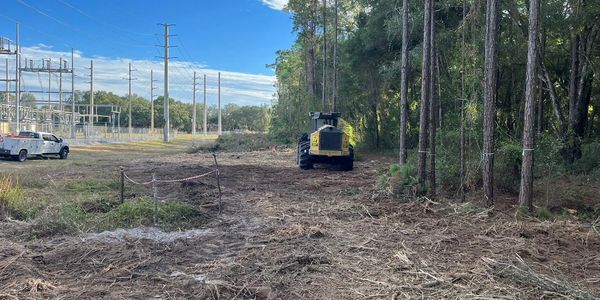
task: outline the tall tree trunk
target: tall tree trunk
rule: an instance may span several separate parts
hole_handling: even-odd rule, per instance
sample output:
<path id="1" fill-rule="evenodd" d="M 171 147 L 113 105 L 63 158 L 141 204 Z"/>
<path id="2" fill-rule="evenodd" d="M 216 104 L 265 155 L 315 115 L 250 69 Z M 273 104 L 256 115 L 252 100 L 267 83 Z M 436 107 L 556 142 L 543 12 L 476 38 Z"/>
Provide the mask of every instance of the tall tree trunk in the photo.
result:
<path id="1" fill-rule="evenodd" d="M 537 99 L 536 130 L 537 135 L 541 134 L 544 128 L 543 124 L 544 116 L 544 94 L 542 86 L 543 84 L 541 79 L 540 79 L 536 81 L 537 89 L 536 87 L 537 93 L 536 91 Z"/>
<path id="2" fill-rule="evenodd" d="M 334 21 L 334 34 L 333 57 L 333 89 L 332 87 L 333 92 L 332 101 L 333 101 L 332 108 L 332 112 L 335 112 L 337 109 L 337 69 L 338 35 L 338 0 L 334 0 L 334 14 L 335 12 Z"/>
<path id="3" fill-rule="evenodd" d="M 525 106 L 523 136 L 523 152 L 519 202 L 522 207 L 526 207 L 531 213 L 533 210 L 533 184 L 534 140 L 535 134 L 534 129 L 535 107 L 534 109 L 537 74 L 537 56 L 540 4 L 539 0 L 530 0 L 529 17 L 529 26 L 528 53 L 526 77 Z"/>
<path id="4" fill-rule="evenodd" d="M 540 54 L 540 66 L 542 74 L 542 78 L 547 88 L 547 91 L 550 98 L 554 114 L 559 124 L 558 133 L 559 131 L 559 137 L 564 145 L 566 145 L 567 137 L 568 122 L 565 118 L 563 114 L 559 100 L 554 87 L 554 84 L 551 79 L 548 71 L 542 59 L 542 57 Z"/>
<path id="5" fill-rule="evenodd" d="M 497 82 L 497 51 L 498 25 L 497 21 L 498 11 L 498 5 L 497 0 L 487 0 L 486 15 L 485 59 L 485 73 L 484 96 L 483 160 L 483 180 L 484 198 L 487 205 L 491 207 L 494 203 L 494 178 L 493 174 L 494 164 L 495 136 L 496 97 L 497 95 L 496 86 Z"/>
<path id="6" fill-rule="evenodd" d="M 536 124 L 537 126 L 536 130 L 538 135 L 541 134 L 544 128 L 544 97 L 543 84 L 543 80 L 544 79 L 540 78 L 536 80 L 537 88 L 537 120 Z M 546 29 L 541 30 L 541 44 L 538 52 L 539 56 L 538 60 L 543 60 L 545 51 L 547 35 L 546 34 Z M 539 28 L 543 27 L 541 23 Z"/>
<path id="7" fill-rule="evenodd" d="M 315 58 L 314 35 L 313 37 L 308 38 L 309 44 L 306 51 L 306 74 L 307 90 L 308 94 L 312 97 L 316 97 L 316 87 L 315 68 L 316 64 L 315 62 Z"/>
<path id="8" fill-rule="evenodd" d="M 431 6 L 430 9 L 430 49 L 431 61 L 429 70 L 430 74 L 430 84 L 429 88 L 430 92 L 429 107 L 429 159 L 430 163 L 429 180 L 429 195 L 431 199 L 436 199 L 436 139 L 437 117 L 437 96 L 436 92 L 437 78 L 436 68 L 437 64 L 437 50 L 435 24 L 435 5 L 434 7 L 435 0 L 429 1 Z"/>
<path id="9" fill-rule="evenodd" d="M 505 124 L 508 135 L 513 136 L 515 129 L 515 115 L 518 115 L 518 98 L 515 94 L 516 77 L 515 74 L 515 66 L 511 64 L 510 69 L 508 76 L 510 76 L 510 80 L 508 80 L 508 87 L 506 90 L 506 109 Z M 501 72 L 500 77 L 504 76 Z"/>
<path id="10" fill-rule="evenodd" d="M 369 106 L 372 119 L 371 120 L 371 134 L 373 134 L 373 145 L 378 149 L 380 146 L 380 136 L 379 131 L 380 127 L 378 115 L 379 93 L 379 84 L 377 74 L 377 70 L 374 66 L 369 66 L 365 69 L 368 75 L 365 81 L 366 81 L 368 94 L 370 99 Z"/>
<path id="11" fill-rule="evenodd" d="M 317 42 L 316 37 L 317 21 L 317 17 L 318 7 L 317 0 L 311 0 L 312 12 L 312 20 L 308 21 L 307 31 L 305 32 L 306 38 L 308 44 L 306 57 L 307 65 L 306 79 L 307 85 L 307 91 L 311 97 L 316 98 L 317 96 L 316 64 L 316 54 Z"/>
<path id="12" fill-rule="evenodd" d="M 585 130 L 587 126 L 589 105 L 590 101 L 593 78 L 593 72 L 589 62 L 592 52 L 595 39 L 595 32 L 593 27 L 587 27 L 585 31 L 581 34 L 581 38 L 579 41 L 579 79 L 577 85 L 577 91 L 575 109 L 575 118 L 572 123 L 574 135 L 573 146 L 573 157 L 575 161 L 582 157 L 582 151 L 581 147 L 583 138 L 585 134 Z"/>
<path id="13" fill-rule="evenodd" d="M 465 39 L 466 31 L 466 0 L 463 0 L 462 15 L 462 56 L 462 60 L 461 89 L 460 112 L 461 121 L 460 126 L 460 192 L 461 202 L 464 202 L 465 198 L 465 169 L 466 165 L 465 158 L 466 160 L 465 151 L 465 95 L 465 80 L 466 64 L 465 59 L 466 53 L 466 43 Z"/>
<path id="14" fill-rule="evenodd" d="M 597 32 L 593 26 L 589 26 L 579 33 L 574 35 L 571 47 L 571 73 L 569 83 L 569 119 L 568 142 L 563 150 L 563 155 L 569 164 L 582 157 L 582 151 L 581 146 L 587 125 L 588 113 L 588 109 L 591 93 L 593 77 L 593 72 L 589 66 L 589 58 L 592 54 L 593 46 Z"/>
<path id="15" fill-rule="evenodd" d="M 327 110 L 326 98 L 328 93 L 327 92 L 327 11 L 326 13 L 327 7 L 327 1 L 323 0 L 323 9 L 322 13 L 323 17 L 323 50 L 322 48 L 323 54 L 323 68 L 322 91 L 322 110 L 325 111 Z"/>
<path id="16" fill-rule="evenodd" d="M 431 51 L 430 47 L 431 21 L 431 4 L 432 0 L 425 0 L 424 5 L 423 54 L 422 73 L 421 96 L 419 131 L 418 167 L 418 176 L 420 185 L 424 186 L 426 179 L 426 165 L 427 131 L 428 116 L 430 93 L 430 77 Z"/>
<path id="17" fill-rule="evenodd" d="M 573 145 L 575 142 L 575 135 L 573 129 L 576 126 L 577 110 L 578 83 L 577 85 L 579 74 L 579 45 L 580 39 L 578 34 L 575 34 L 572 39 L 571 48 L 571 60 L 569 84 L 569 104 L 568 121 L 569 126 L 567 139 L 568 140 L 564 150 L 563 148 L 563 155 L 567 163 L 573 163 L 574 161 Z"/>
<path id="18" fill-rule="evenodd" d="M 408 55 L 408 0 L 403 0 L 402 17 L 402 43 L 401 66 L 401 98 L 400 121 L 400 140 L 399 142 L 400 146 L 399 161 L 400 165 L 405 165 L 407 157 L 406 140 L 407 127 L 408 107 L 408 81 L 407 77 Z"/>

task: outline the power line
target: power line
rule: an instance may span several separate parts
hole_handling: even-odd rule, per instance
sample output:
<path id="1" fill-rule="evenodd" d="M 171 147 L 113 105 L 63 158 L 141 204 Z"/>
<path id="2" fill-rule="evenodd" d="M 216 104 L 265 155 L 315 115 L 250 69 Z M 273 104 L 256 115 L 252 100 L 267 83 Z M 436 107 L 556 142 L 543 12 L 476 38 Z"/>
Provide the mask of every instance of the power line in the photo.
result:
<path id="1" fill-rule="evenodd" d="M 52 16 L 45 12 L 24 1 L 25 0 L 15 0 L 19 3 L 29 8 L 46 17 L 64 26 L 71 28 L 71 29 L 77 31 L 81 31 L 78 29 L 73 27 L 69 24 Z"/>
<path id="2" fill-rule="evenodd" d="M 122 29 L 122 27 L 120 27 L 111 23 L 106 22 L 92 15 L 87 13 L 64 0 L 55 0 L 84 16 L 98 23 L 108 27 L 111 27 L 119 31 L 129 34 L 133 35 L 146 36 L 153 36 L 153 34 L 140 33 Z"/>

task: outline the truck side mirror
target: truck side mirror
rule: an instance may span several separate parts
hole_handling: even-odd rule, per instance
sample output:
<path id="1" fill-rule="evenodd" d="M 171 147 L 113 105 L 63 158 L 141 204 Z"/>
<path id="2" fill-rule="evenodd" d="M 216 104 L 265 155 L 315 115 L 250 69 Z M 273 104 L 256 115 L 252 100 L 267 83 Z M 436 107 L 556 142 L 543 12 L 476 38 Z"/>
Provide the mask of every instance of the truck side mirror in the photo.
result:
<path id="1" fill-rule="evenodd" d="M 63 143 L 63 138 L 59 138 L 58 141 L 59 143 Z"/>

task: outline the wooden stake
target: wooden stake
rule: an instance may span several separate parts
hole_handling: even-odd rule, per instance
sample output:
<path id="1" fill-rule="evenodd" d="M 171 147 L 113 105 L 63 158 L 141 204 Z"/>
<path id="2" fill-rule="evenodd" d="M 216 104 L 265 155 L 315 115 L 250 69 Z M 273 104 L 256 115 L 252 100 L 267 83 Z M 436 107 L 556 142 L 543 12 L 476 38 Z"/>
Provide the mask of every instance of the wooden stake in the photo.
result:
<path id="1" fill-rule="evenodd" d="M 156 178 L 156 174 L 154 172 L 152 175 L 152 180 L 153 198 L 154 203 L 153 220 L 153 225 L 156 226 L 157 224 L 157 207 L 158 202 L 157 195 Z"/>
<path id="2" fill-rule="evenodd" d="M 121 166 L 120 169 L 121 176 L 120 181 L 120 196 L 121 204 L 125 203 L 124 202 L 124 190 L 125 184 L 124 171 L 124 167 Z"/>
<path id="3" fill-rule="evenodd" d="M 220 183 L 220 172 L 217 160 L 216 155 L 217 154 L 213 153 L 213 156 L 216 168 L 217 182 L 218 188 L 219 206 L 219 215 L 221 215 L 222 211 L 222 193 Z"/>

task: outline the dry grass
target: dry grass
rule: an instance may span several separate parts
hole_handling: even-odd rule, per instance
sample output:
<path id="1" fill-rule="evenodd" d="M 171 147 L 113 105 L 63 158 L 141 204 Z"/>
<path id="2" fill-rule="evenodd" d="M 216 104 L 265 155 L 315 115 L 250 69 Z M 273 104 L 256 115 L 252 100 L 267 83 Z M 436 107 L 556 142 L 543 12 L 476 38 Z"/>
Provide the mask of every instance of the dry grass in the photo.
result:
<path id="1" fill-rule="evenodd" d="M 516 219 L 513 212 L 483 209 L 473 204 L 433 203 L 405 203 L 380 195 L 376 187 L 379 171 L 390 163 L 385 159 L 373 156 L 358 164 L 354 172 L 338 172 L 322 169 L 305 172 L 296 169 L 292 152 L 266 151 L 242 154 L 225 152 L 219 155 L 225 204 L 223 216 L 201 225 L 201 234 L 176 233 L 184 237 L 160 240 L 125 234 L 119 239 L 101 239 L 86 234 L 24 242 L 6 234 L 7 228 L 22 229 L 26 225 L 14 222 L 6 223 L 0 231 L 0 298 L 32 298 L 36 299 L 61 297 L 83 299 L 109 298 L 290 299 L 518 299 L 543 298 L 592 299 L 600 297 L 600 242 L 599 223 L 583 223 L 570 219 L 543 222 L 533 219 Z M 119 164 L 123 163 L 139 178 L 152 171 L 168 177 L 181 177 L 194 174 L 211 165 L 212 156 L 204 153 L 133 157 L 125 150 L 119 149 Z M 109 178 L 114 175 L 79 166 L 71 168 L 77 175 L 66 172 L 52 177 L 58 186 L 76 176 Z M 190 203 L 200 204 L 204 196 L 186 192 Z M 210 191 L 211 185 L 195 186 L 197 192 Z M 190 188 L 182 186 L 167 191 L 173 193 Z M 110 161 L 95 162 L 110 168 Z"/>

